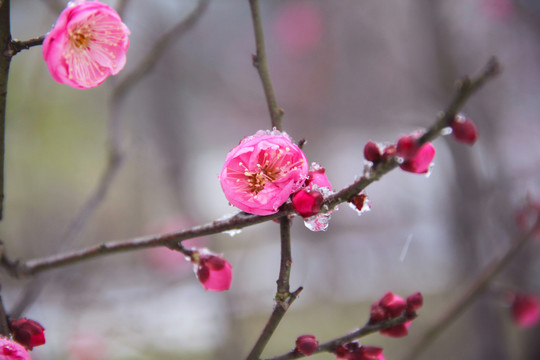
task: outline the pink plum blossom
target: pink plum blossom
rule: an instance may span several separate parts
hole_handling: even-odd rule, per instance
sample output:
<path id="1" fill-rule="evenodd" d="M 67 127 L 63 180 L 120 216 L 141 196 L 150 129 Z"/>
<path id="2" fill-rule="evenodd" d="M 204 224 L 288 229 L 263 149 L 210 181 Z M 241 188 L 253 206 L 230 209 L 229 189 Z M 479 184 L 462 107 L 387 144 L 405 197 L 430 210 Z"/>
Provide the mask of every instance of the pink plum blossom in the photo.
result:
<path id="1" fill-rule="evenodd" d="M 194 264 L 194 269 L 200 282 L 206 290 L 219 292 L 224 291 L 229 289 L 232 281 L 232 266 L 222 257 L 218 255 L 210 253 L 207 249 L 202 249 L 194 252 L 192 256 Z"/>
<path id="2" fill-rule="evenodd" d="M 227 155 L 223 169 L 219 177 L 221 185 L 227 199 L 231 204 L 248 213 L 260 215 L 267 215 L 276 213 L 281 205 L 286 202 L 290 195 L 298 190 L 303 186 L 308 174 L 308 163 L 305 155 L 297 145 L 293 144 L 287 134 L 276 131 L 264 131 L 260 130 L 253 136 L 246 137 L 234 148 Z"/>
<path id="3" fill-rule="evenodd" d="M 98 1 L 78 1 L 69 3 L 67 7 L 63 10 L 53 28 L 46 36 L 43 43 L 43 57 L 54 80 L 78 89 L 86 89 L 95 87 L 100 84 L 110 75 L 116 75 L 124 66 L 126 62 L 126 52 L 129 46 L 128 36 L 130 32 L 116 11 L 107 5 Z"/>
<path id="4" fill-rule="evenodd" d="M 428 142 L 420 146 L 418 144 L 416 140 L 419 135 L 407 135 L 399 138 L 396 148 L 396 154 L 404 159 L 400 166 L 400 168 L 405 171 L 419 174 L 428 173 L 435 154 L 435 149 L 432 144 Z"/>
<path id="5" fill-rule="evenodd" d="M 511 307 L 512 317 L 515 324 L 520 328 L 527 328 L 535 326 L 539 323 L 540 319 L 540 298 L 534 294 L 530 294 L 516 293 L 518 294 L 513 294 L 513 298 L 511 303 Z"/>
<path id="6" fill-rule="evenodd" d="M 32 360 L 27 350 L 20 344 L 4 337 L 0 337 L 0 360 Z"/>

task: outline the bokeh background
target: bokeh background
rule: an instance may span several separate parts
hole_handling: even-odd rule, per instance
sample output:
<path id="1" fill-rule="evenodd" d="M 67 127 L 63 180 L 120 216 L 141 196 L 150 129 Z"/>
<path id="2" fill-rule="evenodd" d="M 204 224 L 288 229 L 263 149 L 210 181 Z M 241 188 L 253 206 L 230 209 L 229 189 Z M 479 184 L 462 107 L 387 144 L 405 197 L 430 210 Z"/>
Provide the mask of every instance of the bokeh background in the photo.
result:
<path id="1" fill-rule="evenodd" d="M 360 217 L 345 204 L 334 214 L 327 232 L 311 233 L 299 218 L 294 220 L 292 288 L 302 285 L 305 289 L 285 317 L 263 355 L 268 357 L 290 351 L 298 334 L 312 333 L 325 342 L 365 324 L 371 303 L 390 290 L 404 297 L 418 290 L 426 296 L 425 305 L 406 338 L 388 339 L 375 334 L 361 340 L 362 344 L 383 346 L 387 360 L 400 359 L 488 263 L 503 254 L 519 231 L 514 224 L 515 209 L 528 197 L 540 197 L 540 2 L 535 0 L 362 0 L 264 0 L 261 5 L 270 72 L 280 106 L 285 110 L 284 128 L 295 140 L 305 138 L 307 159 L 323 164 L 336 190 L 344 187 L 363 173 L 363 145 L 369 140 L 392 143 L 401 135 L 431 125 L 451 98 L 456 78 L 477 72 L 493 54 L 503 63 L 504 73 L 473 97 L 463 110 L 478 124 L 480 139 L 474 147 L 456 144 L 451 137 L 437 140 L 435 166 L 430 177 L 395 171 L 367 189 L 373 210 Z M 131 32 L 128 62 L 124 71 L 97 88 L 81 91 L 57 83 L 50 77 L 38 47 L 18 54 L 12 62 L 9 84 L 6 154 L 5 217 L 0 226 L 0 236 L 10 257 L 27 260 L 105 242 L 170 231 L 220 218 L 237 211 L 227 205 L 217 178 L 227 152 L 243 137 L 271 126 L 260 81 L 250 59 L 255 47 L 248 1 L 212 0 L 193 28 L 172 42 L 151 73 L 129 90 L 121 102 L 111 103 L 110 97 L 116 85 L 139 64 L 156 41 L 197 6 L 197 1 L 131 0 L 122 15 Z M 2 272 L 3 299 L 8 309 L 41 322 L 46 328 L 47 344 L 32 351 L 34 360 L 242 359 L 249 351 L 271 312 L 279 266 L 279 225 L 270 222 L 245 229 L 240 234 L 220 234 L 197 242 L 223 254 L 233 264 L 234 278 L 231 290 L 224 293 L 205 292 L 182 257 L 162 250 L 145 250 L 105 257 L 45 273 L 33 279 L 14 280 Z M 539 243 L 532 243 L 464 314 L 424 352 L 420 359 L 540 359 L 539 329 L 519 330 L 513 325 L 503 293 L 510 289 L 540 293 Z M 105 197 L 75 235 L 64 241 L 66 230 L 100 181 L 107 162 L 107 140 L 111 115 L 120 121 L 119 136 L 124 159 Z M 46 34 L 65 4 L 60 1 L 12 0 L 12 34 L 20 40 Z M 331 354 L 319 354 L 312 359 L 333 359 Z"/>

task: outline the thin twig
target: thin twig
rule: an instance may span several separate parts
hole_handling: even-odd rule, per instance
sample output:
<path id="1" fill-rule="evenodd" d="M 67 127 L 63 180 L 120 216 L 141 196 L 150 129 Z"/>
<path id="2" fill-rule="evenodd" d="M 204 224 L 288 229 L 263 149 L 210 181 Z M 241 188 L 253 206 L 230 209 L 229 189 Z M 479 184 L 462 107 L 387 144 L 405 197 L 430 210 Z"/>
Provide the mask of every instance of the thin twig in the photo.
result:
<path id="1" fill-rule="evenodd" d="M 10 51 L 11 34 L 10 25 L 10 0 L 4 0 L 0 5 L 0 221 L 3 217 L 4 183 L 4 168 L 5 146 L 5 120 L 6 112 L 7 90 L 9 70 L 11 60 Z"/>
<path id="2" fill-rule="evenodd" d="M 294 293 L 290 294 L 290 286 L 289 281 L 292 264 L 291 241 L 290 232 L 291 220 L 286 216 L 280 218 L 281 255 L 281 259 L 279 276 L 277 282 L 277 289 L 275 297 L 275 307 L 268 321 L 255 344 L 245 360 L 257 360 L 260 356 L 267 344 L 289 307 L 294 301 L 302 290 L 302 288 L 297 289 Z"/>
<path id="3" fill-rule="evenodd" d="M 417 358 L 421 352 L 425 350 L 441 333 L 457 319 L 486 288 L 489 284 L 507 265 L 531 239 L 535 237 L 540 229 L 540 216 L 535 225 L 527 232 L 518 237 L 513 243 L 504 256 L 493 261 L 481 271 L 479 275 L 474 277 L 474 281 L 469 285 L 463 295 L 459 298 L 445 311 L 440 319 L 430 328 L 426 332 L 421 339 L 412 349 L 405 360 L 412 360 Z"/>
<path id="4" fill-rule="evenodd" d="M 115 253 L 171 244 L 196 237 L 220 233 L 225 231 L 243 228 L 295 213 L 291 204 L 284 204 L 276 214 L 261 216 L 250 214 L 240 213 L 228 219 L 218 220 L 202 225 L 180 230 L 176 232 L 132 239 L 124 241 L 108 242 L 88 248 L 47 257 L 30 260 L 24 263 L 11 260 L 3 253 L 0 259 L 0 264 L 7 269 L 10 274 L 18 276 L 32 275 L 43 271 L 76 263 L 96 257 Z M 335 194 L 329 196 L 323 203 L 323 208 L 330 209 L 343 202 L 348 201 L 354 196 L 363 190 L 370 184 L 383 176 L 398 166 L 397 160 L 393 158 L 387 162 L 380 164 L 371 170 L 368 177 L 364 176 Z M 455 98 L 447 109 L 446 114 L 456 113 L 463 104 L 463 98 L 467 99 L 473 93 L 478 90 L 480 86 L 471 86 L 466 88 L 460 87 Z M 481 76 L 472 83 L 477 84 L 494 77 L 497 74 L 492 72 L 490 76 Z M 426 132 L 435 134 L 433 139 L 441 135 L 440 131 L 435 132 L 431 129 L 440 126 L 438 122 Z"/>
<path id="5" fill-rule="evenodd" d="M 202 16 L 209 4 L 209 0 L 199 0 L 194 10 L 181 21 L 161 37 L 159 41 L 155 42 L 145 58 L 139 63 L 139 65 L 120 81 L 112 92 L 112 102 L 118 101 L 124 97 L 130 89 L 153 69 L 157 62 L 173 41 L 177 39 L 192 28 Z"/>
<path id="6" fill-rule="evenodd" d="M 379 331 L 385 329 L 411 321 L 416 318 L 416 313 L 405 313 L 399 317 L 374 324 L 367 324 L 360 328 L 347 334 L 324 343 L 320 344 L 314 353 L 328 352 L 333 353 L 337 347 L 341 345 Z M 289 360 L 302 358 L 306 356 L 298 352 L 293 349 L 293 350 L 285 354 L 267 359 L 265 360 Z"/>
<path id="7" fill-rule="evenodd" d="M 42 45 L 46 35 L 43 35 L 38 37 L 22 41 L 20 40 L 12 40 L 10 44 L 10 51 L 9 55 L 12 57 L 21 51 L 30 49 L 31 47 L 38 46 Z"/>
<path id="8" fill-rule="evenodd" d="M 256 53 L 252 58 L 254 66 L 258 71 L 264 91 L 272 123 L 272 127 L 274 127 L 278 130 L 282 131 L 282 119 L 284 112 L 278 105 L 276 100 L 269 73 L 267 62 L 264 38 L 258 0 L 249 0 L 254 30 L 256 46 Z"/>

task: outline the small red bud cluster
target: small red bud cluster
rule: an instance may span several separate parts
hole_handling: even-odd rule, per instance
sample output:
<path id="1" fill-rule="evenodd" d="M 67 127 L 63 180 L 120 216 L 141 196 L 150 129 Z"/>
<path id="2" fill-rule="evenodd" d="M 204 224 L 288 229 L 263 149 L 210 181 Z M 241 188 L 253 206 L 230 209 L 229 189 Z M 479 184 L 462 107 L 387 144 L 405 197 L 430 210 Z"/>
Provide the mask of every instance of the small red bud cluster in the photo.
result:
<path id="1" fill-rule="evenodd" d="M 314 335 L 308 334 L 304 335 L 302 335 L 297 338 L 295 351 L 305 356 L 309 356 L 316 352 L 318 348 L 318 344 L 319 344 L 317 339 Z"/>
<path id="2" fill-rule="evenodd" d="M 463 114 L 458 114 L 453 119 L 450 124 L 454 138 L 458 141 L 469 145 L 473 145 L 477 140 L 478 134 L 477 128 L 474 122 Z"/>
<path id="3" fill-rule="evenodd" d="M 334 352 L 338 360 L 385 360 L 383 353 L 382 354 L 383 349 L 378 347 L 366 346 L 361 346 L 357 341 L 346 343 L 338 346 Z"/>
<path id="4" fill-rule="evenodd" d="M 44 326 L 35 321 L 30 319 L 24 318 L 20 318 L 22 319 L 11 320 L 9 325 L 15 341 L 24 346 L 26 349 L 31 350 L 35 347 L 45 344 Z"/>
<path id="5" fill-rule="evenodd" d="M 367 142 L 364 148 L 364 156 L 367 160 L 372 162 L 374 166 L 387 161 L 395 155 L 399 156 L 403 160 L 400 164 L 400 168 L 405 171 L 420 174 L 428 173 L 435 154 L 435 149 L 432 144 L 428 142 L 420 146 L 418 143 L 419 134 L 401 136 L 396 145 L 390 145 L 383 147 L 371 141 Z"/>
<path id="6" fill-rule="evenodd" d="M 402 315 L 409 315 L 412 317 L 423 304 L 423 298 L 420 292 L 415 293 L 411 295 L 406 300 L 388 291 L 381 299 L 373 304 L 370 310 L 370 324 L 375 324 L 399 317 Z M 391 337 L 402 337 L 407 335 L 411 321 L 410 321 L 387 328 L 380 331 L 380 334 Z"/>

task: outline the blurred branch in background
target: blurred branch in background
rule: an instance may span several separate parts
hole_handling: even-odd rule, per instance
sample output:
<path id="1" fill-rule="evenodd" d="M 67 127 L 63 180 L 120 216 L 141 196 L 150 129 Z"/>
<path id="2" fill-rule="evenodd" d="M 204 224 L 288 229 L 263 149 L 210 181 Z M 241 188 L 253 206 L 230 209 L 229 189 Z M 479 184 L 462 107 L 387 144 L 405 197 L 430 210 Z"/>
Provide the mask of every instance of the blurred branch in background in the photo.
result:
<path id="1" fill-rule="evenodd" d="M 170 45 L 193 27 L 203 14 L 210 0 L 199 0 L 194 10 L 185 17 L 168 32 L 161 36 L 147 53 L 146 57 L 124 78 L 119 83 L 114 83 L 111 98 L 108 104 L 109 111 L 108 118 L 108 154 L 106 166 L 98 183 L 79 211 L 68 225 L 58 243 L 58 251 L 72 243 L 77 236 L 82 232 L 85 226 L 95 213 L 99 206 L 105 198 L 125 159 L 125 155 L 121 148 L 120 122 L 122 101 L 151 70 Z M 48 280 L 37 278 L 27 284 L 19 300 L 15 305 L 11 313 L 14 316 L 20 316 L 35 300 Z M 119 2 L 122 13 L 128 4 L 128 0 Z"/>
<path id="2" fill-rule="evenodd" d="M 540 213 L 537 213 L 535 222 L 530 229 L 513 241 L 511 246 L 501 258 L 495 260 L 486 266 L 479 274 L 475 276 L 473 281 L 468 287 L 460 298 L 444 312 L 440 319 L 435 322 L 426 332 L 421 339 L 412 349 L 409 354 L 403 360 L 414 360 L 454 322 L 490 284 L 493 279 L 502 271 L 530 240 L 538 236 L 540 229 Z"/>

